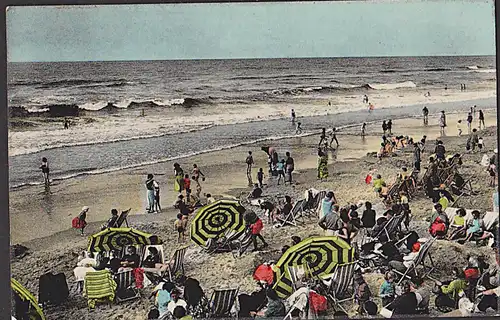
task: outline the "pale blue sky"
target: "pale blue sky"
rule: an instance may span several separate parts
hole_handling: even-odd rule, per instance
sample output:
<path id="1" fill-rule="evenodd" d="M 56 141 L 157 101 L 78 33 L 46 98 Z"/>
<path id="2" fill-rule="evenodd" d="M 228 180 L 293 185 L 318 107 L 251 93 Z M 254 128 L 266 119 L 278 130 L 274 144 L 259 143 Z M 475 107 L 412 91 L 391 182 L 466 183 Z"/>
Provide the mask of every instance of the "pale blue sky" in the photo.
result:
<path id="1" fill-rule="evenodd" d="M 447 55 L 495 55 L 494 10 L 493 1 L 478 0 L 414 1 L 343 2 L 263 3 L 149 5 L 28 7 L 10 7 L 7 13 L 7 39 L 8 61 L 68 61 L 113 60 L 196 59 L 309 57 L 402 56 Z"/>

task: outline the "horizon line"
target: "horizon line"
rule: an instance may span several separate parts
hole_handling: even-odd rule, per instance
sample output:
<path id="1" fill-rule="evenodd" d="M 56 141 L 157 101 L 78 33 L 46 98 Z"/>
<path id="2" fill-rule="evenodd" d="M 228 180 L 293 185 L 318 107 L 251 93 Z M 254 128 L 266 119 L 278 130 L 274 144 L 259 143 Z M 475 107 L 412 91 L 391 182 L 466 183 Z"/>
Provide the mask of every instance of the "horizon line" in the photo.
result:
<path id="1" fill-rule="evenodd" d="M 376 56 L 323 56 L 315 57 L 311 56 L 297 57 L 273 57 L 269 58 L 261 57 L 255 57 L 247 58 L 243 57 L 231 58 L 185 58 L 163 59 L 143 59 L 131 60 L 127 59 L 111 60 L 53 60 L 27 61 L 7 61 L 7 63 L 56 63 L 89 62 L 136 62 L 143 61 L 141 62 L 162 61 L 209 61 L 232 60 L 279 60 L 290 59 L 288 60 L 297 59 L 342 59 L 353 58 L 357 59 L 370 58 L 391 58 L 428 57 L 496 57 L 496 54 L 467 54 L 457 55 L 438 54 L 434 55 L 398 55 Z"/>

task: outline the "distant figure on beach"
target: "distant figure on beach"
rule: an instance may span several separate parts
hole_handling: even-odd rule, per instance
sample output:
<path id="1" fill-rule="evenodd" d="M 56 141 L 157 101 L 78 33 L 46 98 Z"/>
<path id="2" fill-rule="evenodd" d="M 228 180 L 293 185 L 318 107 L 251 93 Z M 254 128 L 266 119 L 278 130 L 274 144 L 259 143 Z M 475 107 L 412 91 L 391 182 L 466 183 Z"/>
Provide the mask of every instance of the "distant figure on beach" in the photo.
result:
<path id="1" fill-rule="evenodd" d="M 155 183 L 153 174 L 148 174 L 147 177 L 145 184 L 147 192 L 147 201 L 148 199 L 147 213 L 153 213 L 154 211 L 155 192 L 154 191 L 155 187 L 154 185 Z"/>
<path id="2" fill-rule="evenodd" d="M 251 174 L 252 169 L 252 165 L 254 164 L 253 156 L 252 155 L 252 151 L 248 151 L 248 155 L 246 159 L 247 169 L 246 173 L 247 175 L 248 182 L 248 186 L 252 186 L 253 184 Z"/>
<path id="3" fill-rule="evenodd" d="M 423 109 L 422 108 L 423 119 L 424 125 L 428 125 L 428 117 L 429 111 L 427 107 L 425 105 Z"/>
<path id="4" fill-rule="evenodd" d="M 296 134 L 302 134 L 301 122 L 297 122 L 296 127 Z"/>
<path id="5" fill-rule="evenodd" d="M 278 180 L 277 184 L 279 185 L 281 180 L 282 177 L 283 179 L 283 183 L 287 182 L 286 181 L 285 174 L 285 161 L 283 158 L 277 165 L 278 176 Z"/>
<path id="6" fill-rule="evenodd" d="M 263 188 L 263 183 L 264 175 L 263 168 L 259 168 L 259 171 L 257 173 L 257 178 L 259 185 L 260 188 Z"/>
<path id="7" fill-rule="evenodd" d="M 430 97 L 431 96 L 430 92 L 426 92 L 428 93 L 424 94 L 424 97 Z"/>
<path id="8" fill-rule="evenodd" d="M 106 229 L 109 228 L 115 227 L 115 225 L 119 217 L 117 209 L 112 209 L 111 212 L 111 217 L 107 220 L 106 224 L 102 226 L 101 231 Z"/>
<path id="9" fill-rule="evenodd" d="M 155 180 L 153 180 L 154 196 L 154 200 L 153 211 L 155 211 L 159 213 L 161 213 L 160 196 L 160 188 L 158 182 Z"/>
<path id="10" fill-rule="evenodd" d="M 188 203 L 190 203 L 191 199 L 191 181 L 188 174 L 185 174 L 183 181 L 184 191 L 185 189 L 186 201 Z"/>
<path id="11" fill-rule="evenodd" d="M 484 118 L 484 114 L 482 110 L 479 110 L 479 117 L 478 115 L 479 123 L 479 130 L 487 128 L 485 126 Z"/>
<path id="12" fill-rule="evenodd" d="M 471 131 L 471 125 L 473 121 L 473 119 L 472 112 L 469 112 L 467 118 L 467 122 L 468 132 L 470 135 Z M 472 111 L 472 108 L 471 109 Z"/>
<path id="13" fill-rule="evenodd" d="M 331 106 L 331 101 L 329 101 L 328 104 L 328 106 Z"/>
<path id="14" fill-rule="evenodd" d="M 365 94 L 363 98 L 363 103 L 367 104 L 369 101 L 369 99 L 367 95 Z"/>
<path id="15" fill-rule="evenodd" d="M 461 136 L 463 131 L 462 130 L 462 120 L 458 120 L 457 123 L 457 128 L 458 136 Z"/>
<path id="16" fill-rule="evenodd" d="M 387 130 L 387 124 L 385 120 L 382 122 L 382 126 L 383 134 L 385 137 Z"/>
<path id="17" fill-rule="evenodd" d="M 65 117 L 63 122 L 64 124 L 64 129 L 69 129 L 69 120 L 66 118 Z"/>
<path id="18" fill-rule="evenodd" d="M 361 129 L 361 135 L 364 139 L 366 132 L 366 123 L 363 123 Z"/>
<path id="19" fill-rule="evenodd" d="M 444 90 L 447 90 L 448 88 L 446 84 Z"/>
<path id="20" fill-rule="evenodd" d="M 286 159 L 285 163 L 286 167 L 285 167 L 288 178 L 288 181 L 291 186 L 292 183 L 292 173 L 294 170 L 294 160 L 291 156 L 290 152 L 286 152 Z M 286 179 L 285 182 L 286 184 Z"/>
<path id="21" fill-rule="evenodd" d="M 179 163 L 174 163 L 174 174 L 175 178 L 174 183 L 174 191 L 181 193 L 182 192 L 184 188 L 183 186 L 184 172 Z"/>
<path id="22" fill-rule="evenodd" d="M 81 231 L 81 236 L 84 236 L 84 230 L 87 224 L 86 220 L 87 214 L 88 210 L 89 212 L 89 207 L 85 206 L 84 206 L 78 216 L 73 219 L 72 222 L 72 227 L 76 229 L 80 229 Z"/>
<path id="23" fill-rule="evenodd" d="M 45 186 L 49 186 L 50 182 L 49 177 L 49 166 L 48 161 L 46 157 L 43 157 L 42 159 L 42 163 L 40 167 L 41 170 L 44 178 L 44 182 Z"/>
<path id="24" fill-rule="evenodd" d="M 336 148 L 340 147 L 339 146 L 339 143 L 336 136 L 336 129 L 337 128 L 333 127 L 331 133 L 330 132 L 331 136 L 330 145 L 331 147 L 334 140 L 336 143 Z"/>
<path id="25" fill-rule="evenodd" d="M 476 114 L 476 106 L 475 104 L 472 108 L 472 112 L 475 117 Z"/>
<path id="26" fill-rule="evenodd" d="M 291 120 L 292 124 L 294 124 L 296 119 L 296 114 L 293 108 L 291 111 Z"/>
<path id="27" fill-rule="evenodd" d="M 371 113 L 374 109 L 374 105 L 371 103 L 369 103 L 369 112 Z"/>
<path id="28" fill-rule="evenodd" d="M 414 168 L 416 171 L 420 171 L 421 165 L 421 151 L 420 147 L 418 143 L 415 143 L 414 146 Z"/>
<path id="29" fill-rule="evenodd" d="M 205 181 L 205 176 L 198 167 L 197 164 L 193 164 L 193 171 L 192 169 L 193 180 L 197 182 L 199 185 L 199 179 L 200 175 L 202 177 L 202 181 Z M 201 184 L 200 185 L 201 187 Z"/>
<path id="30" fill-rule="evenodd" d="M 320 136 L 320 140 L 318 144 L 318 147 L 321 147 L 322 143 L 325 142 L 326 142 L 326 129 L 324 128 L 322 128 L 322 131 Z"/>
<path id="31" fill-rule="evenodd" d="M 318 172 L 318 178 L 322 181 L 327 179 L 328 177 L 328 153 L 323 151 L 319 146 L 318 151 L 318 168 L 317 166 Z"/>
<path id="32" fill-rule="evenodd" d="M 440 130 L 441 136 L 444 136 L 445 134 L 446 120 L 445 111 L 443 110 L 442 109 L 439 120 Z"/>
<path id="33" fill-rule="evenodd" d="M 392 121 L 390 118 L 387 123 L 387 130 L 389 135 L 392 135 Z"/>

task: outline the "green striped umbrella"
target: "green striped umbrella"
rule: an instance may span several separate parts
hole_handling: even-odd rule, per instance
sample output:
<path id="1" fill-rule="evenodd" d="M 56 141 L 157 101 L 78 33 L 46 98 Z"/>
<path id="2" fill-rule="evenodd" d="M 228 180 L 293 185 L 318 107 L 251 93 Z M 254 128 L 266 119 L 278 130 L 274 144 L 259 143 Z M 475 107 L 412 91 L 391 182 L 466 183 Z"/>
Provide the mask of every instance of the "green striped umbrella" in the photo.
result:
<path id="1" fill-rule="evenodd" d="M 288 270 L 288 266 L 306 265 L 311 276 L 315 278 L 322 277 L 332 273 L 336 265 L 352 262 L 354 258 L 354 249 L 346 242 L 342 239 L 336 236 L 327 236 L 323 237 L 315 237 L 306 239 L 296 245 L 289 248 L 281 257 L 275 265 L 274 269 L 276 282 L 273 288 L 281 298 L 289 296 L 292 292 L 292 284 Z"/>
<path id="2" fill-rule="evenodd" d="M 108 228 L 89 237 L 89 241 L 88 252 L 95 252 L 119 250 L 127 246 L 134 245 L 138 245 L 161 244 L 161 240 L 150 234 L 130 228 Z"/>
<path id="3" fill-rule="evenodd" d="M 208 239 L 217 238 L 224 234 L 229 230 L 232 230 L 243 233 L 245 229 L 244 214 L 246 209 L 237 200 L 220 200 L 199 209 L 191 224 L 191 240 L 195 243 L 201 246 L 205 246 Z"/>
<path id="4" fill-rule="evenodd" d="M 22 301 L 29 301 L 30 305 L 30 314 L 29 319 L 35 319 L 44 320 L 46 319 L 43 312 L 42 308 L 38 304 L 36 298 L 22 285 L 15 279 L 11 278 L 11 287 L 13 291 L 17 294 Z"/>

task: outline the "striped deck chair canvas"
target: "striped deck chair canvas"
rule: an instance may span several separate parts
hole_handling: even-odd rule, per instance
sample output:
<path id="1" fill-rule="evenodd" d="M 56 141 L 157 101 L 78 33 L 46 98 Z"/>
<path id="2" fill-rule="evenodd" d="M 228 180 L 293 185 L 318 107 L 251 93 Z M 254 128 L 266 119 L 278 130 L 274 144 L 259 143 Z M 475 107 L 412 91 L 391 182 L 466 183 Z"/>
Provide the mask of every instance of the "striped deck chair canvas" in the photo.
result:
<path id="1" fill-rule="evenodd" d="M 335 306 L 339 307 L 341 309 L 345 312 L 348 312 L 340 305 L 344 302 L 349 301 L 354 299 L 354 290 L 350 290 L 353 288 L 354 277 L 356 265 L 356 262 L 350 263 L 336 266 L 330 280 L 331 281 L 328 296 L 333 302 Z"/>
<path id="2" fill-rule="evenodd" d="M 405 278 L 410 279 L 409 272 L 414 271 L 416 275 L 423 279 L 429 276 L 430 273 L 435 269 L 431 254 L 430 253 L 430 249 L 436 240 L 435 238 L 431 238 L 431 239 L 423 244 L 416 258 L 412 262 L 411 264 L 404 273 L 402 273 L 394 269 L 392 270 L 399 275 L 403 277 L 397 282 L 398 286 Z M 417 268 L 422 265 L 422 274 L 419 275 Z M 428 258 L 430 265 L 425 265 L 426 258 Z"/>
<path id="3" fill-rule="evenodd" d="M 402 224 L 405 218 L 404 214 L 401 214 L 394 216 L 391 220 L 387 222 L 383 229 L 383 231 L 387 237 L 389 242 L 390 241 L 392 240 L 391 235 L 395 235 L 394 234 L 397 230 L 401 228 L 401 224 Z"/>
<path id="4" fill-rule="evenodd" d="M 239 290 L 239 288 L 237 289 L 215 290 L 212 294 L 209 305 L 210 307 L 210 317 L 231 317 L 231 312 Z"/>
<path id="5" fill-rule="evenodd" d="M 297 265 L 295 266 L 287 266 L 287 270 L 289 274 L 292 285 L 293 290 L 295 291 L 298 289 L 298 285 L 301 280 L 302 276 L 307 276 L 309 273 L 309 269 L 307 265 Z"/>
<path id="6" fill-rule="evenodd" d="M 236 251 L 231 251 L 233 255 L 233 257 L 237 257 L 235 256 L 241 257 L 246 251 L 251 244 L 252 242 L 252 236 L 251 232 L 247 231 L 238 239 L 234 241 L 236 244 Z"/>
<path id="7" fill-rule="evenodd" d="M 306 203 L 305 199 L 301 199 L 301 200 L 296 201 L 291 211 L 296 219 L 303 218 L 304 212 L 304 207 Z"/>
<path id="8" fill-rule="evenodd" d="M 173 281 L 178 278 L 180 275 L 184 275 L 184 263 L 185 255 L 187 250 L 187 246 L 183 248 L 177 249 L 174 253 L 169 265 L 168 272 L 169 270 L 169 278 L 171 282 L 175 282 Z"/>
<path id="9" fill-rule="evenodd" d="M 140 297 L 140 294 L 138 290 L 134 288 L 135 281 L 132 270 L 128 270 L 119 272 L 115 275 L 116 285 L 117 283 L 116 298 L 117 302 L 122 302 L 132 300 Z"/>
<path id="10" fill-rule="evenodd" d="M 117 285 L 112 276 L 110 271 L 106 270 L 101 270 L 103 271 L 88 272 L 85 277 L 84 291 L 85 295 L 88 300 L 88 305 L 90 309 L 95 308 L 96 302 L 105 300 L 114 301 L 115 296 L 115 292 Z"/>

